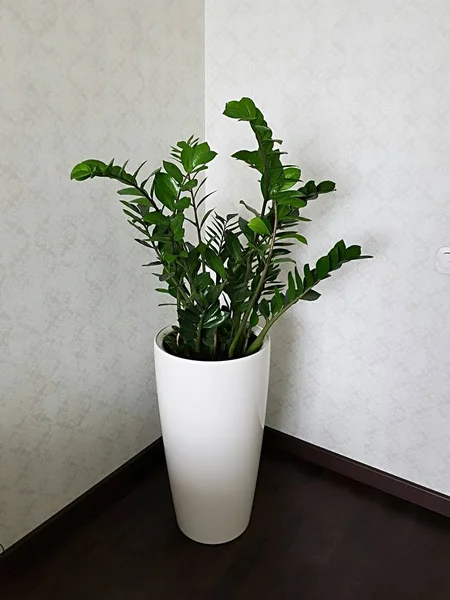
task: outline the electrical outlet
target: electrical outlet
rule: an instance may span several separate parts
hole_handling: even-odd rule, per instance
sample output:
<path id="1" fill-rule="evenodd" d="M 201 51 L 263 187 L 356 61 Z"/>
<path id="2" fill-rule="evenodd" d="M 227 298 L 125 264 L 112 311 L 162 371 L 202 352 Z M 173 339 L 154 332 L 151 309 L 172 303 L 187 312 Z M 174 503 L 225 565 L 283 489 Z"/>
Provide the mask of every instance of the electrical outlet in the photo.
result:
<path id="1" fill-rule="evenodd" d="M 441 247 L 437 252 L 436 258 L 435 267 L 438 272 L 450 275 L 450 247 Z"/>

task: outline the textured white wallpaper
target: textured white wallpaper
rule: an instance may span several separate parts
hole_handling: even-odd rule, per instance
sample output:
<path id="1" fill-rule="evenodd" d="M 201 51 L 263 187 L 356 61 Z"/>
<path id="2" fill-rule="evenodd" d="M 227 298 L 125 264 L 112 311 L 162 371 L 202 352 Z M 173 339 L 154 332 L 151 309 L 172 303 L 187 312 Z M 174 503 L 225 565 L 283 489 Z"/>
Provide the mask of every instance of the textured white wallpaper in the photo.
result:
<path id="1" fill-rule="evenodd" d="M 82 184 L 69 181 L 71 166 L 85 158 L 130 160 L 136 167 L 147 157 L 151 171 L 169 151 L 170 144 L 193 133 L 204 135 L 204 13 L 202 0 L 127 0 L 109 0 L 62 2 L 55 0 L 2 0 L 0 7 L 0 155 L 2 212 L 0 227 L 0 541 L 5 548 L 97 482 L 160 435 L 153 377 L 152 339 L 164 317 L 156 307 L 151 273 L 140 266 L 149 256 L 133 240 L 133 232 L 120 210 L 114 182 L 96 180 Z"/>
<path id="2" fill-rule="evenodd" d="M 299 262 L 317 258 L 342 237 L 349 243 L 360 243 L 376 260 L 347 266 L 321 285 L 322 299 L 295 307 L 275 329 L 268 424 L 288 433 L 450 495 L 450 278 L 434 271 L 435 250 L 450 243 L 450 119 L 450 3 L 446 0 L 393 0 L 389 2 L 345 0 L 318 0 L 314 2 L 259 0 L 209 0 L 206 5 L 206 137 L 221 156 L 215 162 L 210 187 L 221 190 L 213 197 L 225 213 L 241 199 L 258 203 L 258 188 L 252 171 L 226 156 L 239 149 L 255 147 L 248 125 L 230 121 L 221 115 L 225 102 L 248 94 L 260 105 L 277 137 L 282 137 L 293 161 L 300 164 L 306 178 L 336 180 L 338 193 L 322 198 L 306 211 L 314 220 L 303 229 L 310 241 L 309 249 L 299 252 Z"/>

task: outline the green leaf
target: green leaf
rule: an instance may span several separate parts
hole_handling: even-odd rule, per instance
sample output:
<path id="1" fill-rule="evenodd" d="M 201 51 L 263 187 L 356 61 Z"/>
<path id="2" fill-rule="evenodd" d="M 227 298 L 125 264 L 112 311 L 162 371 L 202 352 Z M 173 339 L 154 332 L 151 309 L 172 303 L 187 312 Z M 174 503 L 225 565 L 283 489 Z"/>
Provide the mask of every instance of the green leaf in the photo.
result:
<path id="1" fill-rule="evenodd" d="M 304 294 L 301 298 L 302 300 L 311 301 L 315 301 L 322 295 L 314 290 L 310 290 Z"/>
<path id="2" fill-rule="evenodd" d="M 241 217 L 239 217 L 238 222 L 239 227 L 241 231 L 245 236 L 247 239 L 252 240 L 254 239 L 254 232 L 250 229 L 248 225 L 248 221 Z"/>
<path id="3" fill-rule="evenodd" d="M 289 206 L 287 205 L 282 205 L 278 207 L 278 219 L 280 222 L 286 219 L 290 214 L 291 210 Z M 296 220 L 296 218 L 292 216 L 292 220 Z"/>
<path id="4" fill-rule="evenodd" d="M 335 246 L 328 254 L 330 261 L 330 268 L 334 270 L 335 269 L 336 269 L 340 261 L 339 256 L 338 250 Z"/>
<path id="5" fill-rule="evenodd" d="M 335 190 L 336 186 L 335 182 L 329 181 L 323 181 L 317 185 L 317 193 L 322 194 L 331 192 Z"/>
<path id="6" fill-rule="evenodd" d="M 175 180 L 167 174 L 162 172 L 158 172 L 155 176 L 154 181 L 154 188 L 155 194 L 158 199 L 162 204 L 168 208 L 173 211 L 175 207 L 174 203 L 177 196 L 178 192 Z"/>
<path id="7" fill-rule="evenodd" d="M 272 314 L 275 314 L 281 310 L 284 306 L 284 302 L 282 297 L 278 288 L 275 288 L 273 298 L 272 296 L 271 305 L 271 310 Z"/>
<path id="8" fill-rule="evenodd" d="M 148 263 L 144 265 L 141 265 L 146 267 L 149 266 L 160 266 L 163 264 L 159 261 L 155 261 Z"/>
<path id="9" fill-rule="evenodd" d="M 135 221 L 142 223 L 140 212 L 137 216 L 136 212 L 131 212 L 128 210 L 123 209 L 124 214 L 126 215 Z M 133 210 L 136 211 L 136 207 L 133 207 Z M 137 212 L 139 212 L 138 210 L 137 208 Z"/>
<path id="10" fill-rule="evenodd" d="M 288 167 L 284 169 L 284 180 L 280 186 L 279 191 L 283 191 L 288 190 L 298 183 L 299 179 L 300 179 L 301 173 L 300 169 L 296 167 Z"/>
<path id="11" fill-rule="evenodd" d="M 307 182 L 305 186 L 307 194 L 309 195 L 313 194 L 317 194 L 317 188 L 315 182 L 312 180 L 311 180 Z"/>
<path id="12" fill-rule="evenodd" d="M 135 241 L 144 246 L 150 248 L 152 247 L 146 240 L 135 238 Z"/>
<path id="13" fill-rule="evenodd" d="M 301 198 L 294 197 L 290 196 L 287 197 L 276 199 L 277 205 L 281 206 L 286 205 L 292 208 L 296 209 L 303 208 L 307 206 L 307 202 Z"/>
<path id="14" fill-rule="evenodd" d="M 187 173 L 191 172 L 193 168 L 193 148 L 185 144 L 181 152 L 181 160 L 184 168 Z M 181 141 L 177 144 L 180 145 Z"/>
<path id="15" fill-rule="evenodd" d="M 274 264 L 283 263 L 287 263 L 287 262 L 291 263 L 296 264 L 296 261 L 290 258 L 280 257 L 281 258 L 276 258 L 272 261 Z M 286 251 L 287 253 L 290 251 Z"/>
<path id="16" fill-rule="evenodd" d="M 346 249 L 345 241 L 341 240 L 335 244 L 334 248 L 337 250 L 338 254 L 338 261 L 340 262 L 344 260 L 345 259 Z"/>
<path id="17" fill-rule="evenodd" d="M 191 190 L 197 186 L 198 182 L 196 179 L 192 179 L 184 184 L 181 188 L 182 191 L 187 191 Z"/>
<path id="18" fill-rule="evenodd" d="M 299 198 L 303 198 L 304 194 L 301 192 L 297 190 L 286 190 L 284 191 L 277 191 L 272 193 L 271 195 L 272 199 L 279 201 L 282 200 L 294 199 Z M 286 202 L 282 203 L 286 205 Z"/>
<path id="19" fill-rule="evenodd" d="M 214 272 L 218 273 L 223 280 L 227 280 L 227 275 L 225 269 L 222 259 L 208 246 L 205 251 L 205 261 L 208 267 L 212 269 Z"/>
<path id="20" fill-rule="evenodd" d="M 190 199 L 187 197 L 183 197 L 175 203 L 175 209 L 178 210 L 184 210 L 190 207 Z"/>
<path id="21" fill-rule="evenodd" d="M 212 208 L 207 211 L 203 217 L 201 222 L 200 224 L 200 228 L 202 228 L 204 224 L 210 215 L 215 209 L 216 208 Z"/>
<path id="22" fill-rule="evenodd" d="M 175 276 L 175 273 L 173 272 L 168 272 L 170 273 L 165 273 L 161 275 L 158 277 L 160 281 L 167 281 Z"/>
<path id="23" fill-rule="evenodd" d="M 292 302 L 295 299 L 296 295 L 296 289 L 293 276 L 292 277 L 292 272 L 288 272 L 288 290 L 286 295 L 286 299 L 288 303 Z"/>
<path id="24" fill-rule="evenodd" d="M 179 142 L 178 146 L 182 148 L 181 153 L 181 160 L 184 168 L 187 173 L 191 173 L 195 169 L 199 170 L 197 167 L 204 165 L 214 159 L 217 154 L 216 152 L 210 150 L 209 144 L 205 142 L 191 146 L 184 142 Z"/>
<path id="25" fill-rule="evenodd" d="M 123 200 L 119 201 L 124 205 L 128 207 L 128 208 L 136 213 L 140 216 L 141 216 L 141 212 L 137 206 L 129 202 L 127 202 Z"/>
<path id="26" fill-rule="evenodd" d="M 253 101 L 250 98 L 244 97 L 237 101 L 231 101 L 227 102 L 223 114 L 230 118 L 248 121 L 252 121 L 256 119 L 257 115 L 257 109 Z"/>
<path id="27" fill-rule="evenodd" d="M 230 254 L 234 259 L 235 261 L 239 261 L 242 256 L 242 248 L 237 235 L 231 231 L 226 230 L 224 235 L 225 241 L 225 246 Z"/>
<path id="28" fill-rule="evenodd" d="M 209 273 L 205 272 L 200 274 L 195 277 L 194 282 L 195 285 L 198 291 L 201 292 L 213 285 L 214 285 L 214 283 Z"/>
<path id="29" fill-rule="evenodd" d="M 301 277 L 299 273 L 297 268 L 295 268 L 294 271 L 295 279 L 297 287 L 297 292 L 300 296 L 302 294 L 303 290 L 303 282 Z"/>
<path id="30" fill-rule="evenodd" d="M 196 168 L 200 165 L 203 165 L 213 160 L 218 153 L 211 151 L 209 144 L 207 142 L 203 142 L 203 143 L 195 145 L 193 148 L 192 159 L 192 168 Z"/>
<path id="31" fill-rule="evenodd" d="M 346 249 L 345 256 L 345 260 L 348 261 L 356 259 L 360 257 L 361 255 L 361 247 L 356 245 L 352 245 Z"/>
<path id="32" fill-rule="evenodd" d="M 133 187 L 129 187 L 127 188 L 123 188 L 117 191 L 118 195 L 127 195 L 138 196 L 142 196 L 142 192 L 137 189 Z"/>
<path id="33" fill-rule="evenodd" d="M 152 206 L 151 202 L 146 198 L 142 197 L 138 197 L 131 200 L 129 201 L 134 204 L 143 206 L 148 207 Z"/>
<path id="34" fill-rule="evenodd" d="M 249 221 L 248 226 L 251 230 L 259 234 L 264 235 L 270 236 L 271 232 L 268 226 L 265 221 L 261 218 L 259 217 L 254 217 Z"/>
<path id="35" fill-rule="evenodd" d="M 226 317 L 220 309 L 220 306 L 218 302 L 209 307 L 204 316 L 202 325 L 203 329 L 209 329 L 216 328 L 223 323 Z"/>
<path id="36" fill-rule="evenodd" d="M 328 256 L 323 256 L 317 261 L 315 271 L 316 275 L 316 279 L 323 279 L 328 275 L 330 267 L 330 263 L 329 258 Z"/>
<path id="37" fill-rule="evenodd" d="M 269 302 L 265 299 L 263 299 L 259 304 L 259 309 L 262 315 L 266 321 L 270 318 L 270 307 Z"/>
<path id="38" fill-rule="evenodd" d="M 72 170 L 70 176 L 72 180 L 82 181 L 87 179 L 91 177 L 95 174 L 101 175 L 101 173 L 105 170 L 107 166 L 104 162 L 94 159 L 88 159 L 76 165 Z"/>
<path id="39" fill-rule="evenodd" d="M 183 226 L 184 222 L 184 217 L 183 213 L 178 213 L 170 219 L 170 225 L 174 235 L 174 241 L 181 241 L 184 236 L 184 230 Z"/>
<path id="40" fill-rule="evenodd" d="M 277 240 L 280 239 L 295 239 L 300 242 L 306 245 L 307 245 L 307 239 L 303 236 L 302 235 L 295 232 L 287 232 L 283 233 L 277 234 Z"/>
<path id="41" fill-rule="evenodd" d="M 304 283 L 304 287 L 307 288 L 314 286 L 315 282 L 314 278 L 312 275 L 310 268 L 308 264 L 304 264 L 304 279 L 305 279 Z"/>
<path id="42" fill-rule="evenodd" d="M 263 172 L 263 163 L 258 151 L 241 150 L 231 155 L 231 157 L 244 162 L 261 173 Z"/>
<path id="43" fill-rule="evenodd" d="M 178 166 L 171 162 L 167 161 L 163 161 L 163 165 L 165 170 L 169 176 L 173 178 L 179 185 L 181 184 L 183 180 L 183 176 L 181 171 L 178 167 Z"/>
<path id="44" fill-rule="evenodd" d="M 133 174 L 133 178 L 136 179 L 137 176 L 141 169 L 147 162 L 147 160 L 142 163 L 141 164 L 136 170 Z M 113 158 L 111 162 L 108 166 L 112 166 L 114 160 Z"/>
<path id="45" fill-rule="evenodd" d="M 251 316 L 249 322 L 250 327 L 252 328 L 256 327 L 259 321 L 259 317 L 256 311 L 254 311 Z"/>
<path id="46" fill-rule="evenodd" d="M 165 216 L 160 212 L 153 211 L 155 212 L 150 212 L 146 214 L 143 216 L 143 220 L 148 223 L 154 225 L 169 225 L 170 221 L 169 217 Z"/>

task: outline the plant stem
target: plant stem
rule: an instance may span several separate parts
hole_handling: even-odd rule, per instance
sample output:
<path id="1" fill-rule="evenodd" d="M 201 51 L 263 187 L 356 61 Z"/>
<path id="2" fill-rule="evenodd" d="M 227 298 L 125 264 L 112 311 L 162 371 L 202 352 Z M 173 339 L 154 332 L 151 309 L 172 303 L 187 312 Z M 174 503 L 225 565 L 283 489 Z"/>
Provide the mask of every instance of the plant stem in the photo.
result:
<path id="1" fill-rule="evenodd" d="M 261 347 L 265 337 L 267 333 L 274 323 L 289 309 L 297 302 L 302 299 L 302 297 L 314 287 L 314 285 L 303 290 L 302 294 L 286 305 L 271 319 L 267 321 L 265 325 L 260 332 L 256 338 L 245 352 L 245 356 L 249 355 L 257 351 Z"/>
<path id="2" fill-rule="evenodd" d="M 200 354 L 201 339 L 201 335 L 204 317 L 204 313 L 203 313 L 200 319 L 198 327 L 198 331 L 196 341 L 195 350 L 197 354 Z"/>
<path id="3" fill-rule="evenodd" d="M 194 213 L 195 225 L 197 231 L 198 243 L 200 244 L 202 241 L 200 223 L 198 216 L 198 211 L 196 203 L 195 195 L 192 189 L 190 192 L 192 203 Z M 188 181 L 191 181 L 190 175 L 188 175 Z"/>
<path id="4" fill-rule="evenodd" d="M 230 346 L 229 353 L 229 358 L 232 358 L 235 350 L 246 327 L 248 319 L 255 304 L 259 298 L 264 286 L 266 276 L 269 268 L 274 247 L 278 223 L 278 215 L 276 202 L 273 203 L 274 212 L 274 220 L 273 229 L 268 252 L 264 268 L 255 291 L 244 314 L 244 316 L 241 322 L 238 330 Z"/>

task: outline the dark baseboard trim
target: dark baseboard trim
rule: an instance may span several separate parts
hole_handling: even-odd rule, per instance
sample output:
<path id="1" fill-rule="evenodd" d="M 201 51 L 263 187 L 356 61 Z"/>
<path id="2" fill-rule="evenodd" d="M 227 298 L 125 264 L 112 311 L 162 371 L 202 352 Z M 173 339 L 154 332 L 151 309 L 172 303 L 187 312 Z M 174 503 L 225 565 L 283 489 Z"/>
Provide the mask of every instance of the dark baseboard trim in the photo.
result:
<path id="1" fill-rule="evenodd" d="M 266 426 L 264 437 L 264 448 L 282 450 L 304 461 L 310 462 L 376 489 L 450 518 L 450 497 L 435 491 L 369 466 L 289 435 Z"/>
<path id="2" fill-rule="evenodd" d="M 162 438 L 159 438 L 106 477 L 11 546 L 0 555 L 0 570 L 9 571 L 19 567 L 28 567 L 37 557 L 42 555 L 82 526 L 129 493 L 140 480 L 147 476 L 151 470 L 164 463 L 164 454 Z"/>
<path id="3" fill-rule="evenodd" d="M 10 547 L 0 557 L 0 572 L 13 570 L 31 565 L 37 557 L 48 552 L 72 533 L 97 516 L 129 493 L 139 481 L 148 476 L 151 470 L 164 463 L 163 439 L 159 438 L 108 476 Z M 268 427 L 265 428 L 263 450 L 273 450 L 282 451 L 303 461 L 312 463 L 386 493 L 450 518 L 450 497 L 353 460 L 320 447 Z"/>

